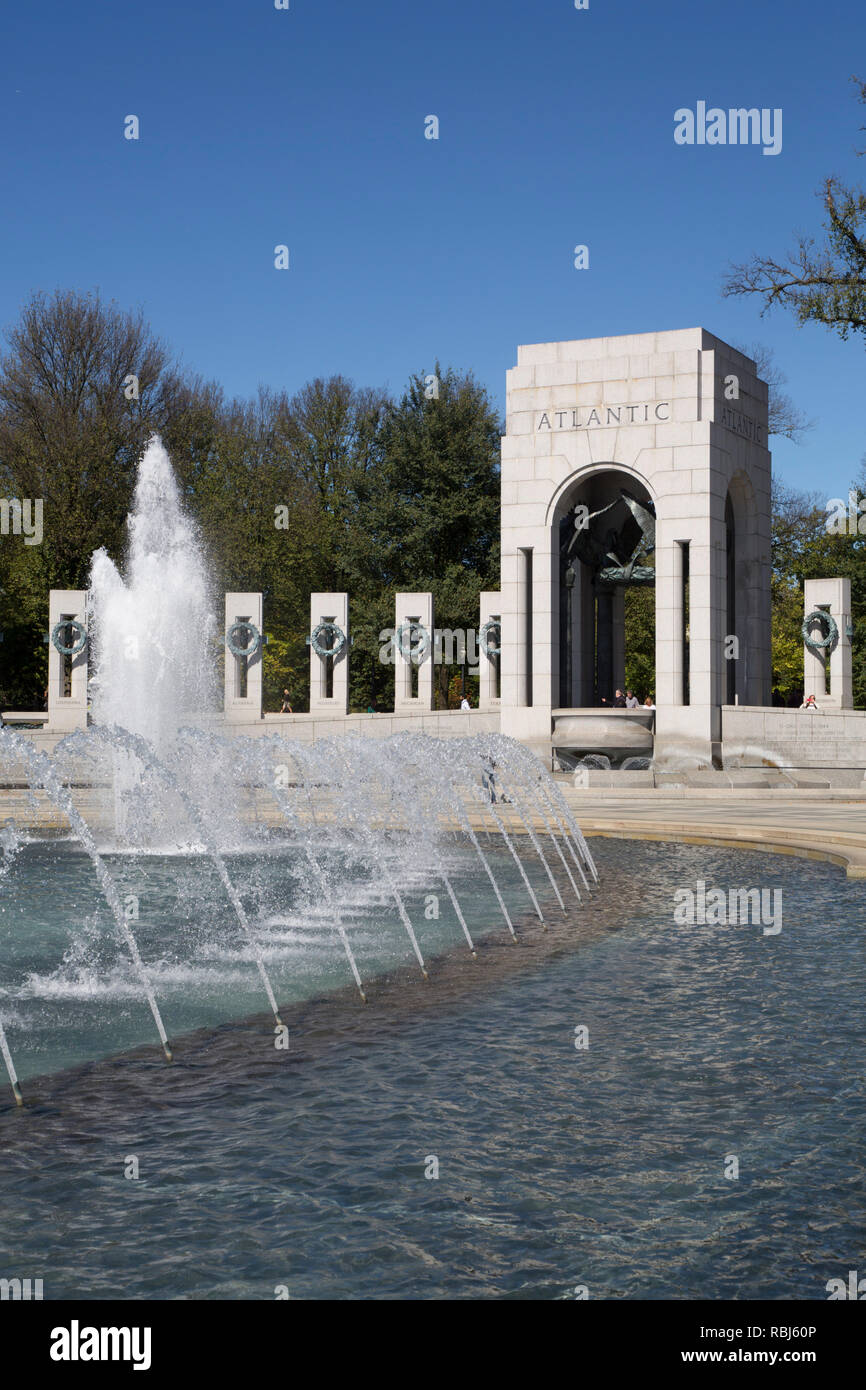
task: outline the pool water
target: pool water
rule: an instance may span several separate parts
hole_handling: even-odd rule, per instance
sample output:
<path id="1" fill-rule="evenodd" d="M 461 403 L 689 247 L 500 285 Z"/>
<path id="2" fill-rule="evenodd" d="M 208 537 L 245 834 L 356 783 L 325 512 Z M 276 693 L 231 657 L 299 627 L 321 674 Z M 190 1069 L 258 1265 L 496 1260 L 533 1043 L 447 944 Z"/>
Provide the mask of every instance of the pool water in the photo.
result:
<path id="1" fill-rule="evenodd" d="M 89 857 L 71 840 L 24 844 L 0 883 L 0 1014 L 20 1080 L 114 1054 L 158 1038 L 137 971 L 97 884 Z M 208 855 L 105 855 L 118 890 L 171 1039 L 259 1012 L 268 1005 L 253 951 Z M 352 978 L 331 907 L 310 881 L 308 862 L 297 846 L 276 839 L 249 852 L 225 855 L 229 876 L 239 891 L 274 991 L 288 1005 L 341 987 Z M 340 846 L 318 850 L 364 983 L 416 957 L 388 885 L 369 867 L 340 863 Z M 403 843 L 394 846 L 398 886 L 424 959 L 467 943 L 444 886 L 426 862 L 407 872 Z M 448 845 L 445 858 L 472 940 L 508 929 L 474 852 L 460 842 Z M 511 856 L 487 845 L 508 910 L 516 915 L 532 905 Z M 526 871 L 539 900 L 552 896 L 540 859 L 524 854 Z"/>
<path id="2" fill-rule="evenodd" d="M 430 981 L 422 980 L 394 925 L 394 948 L 382 949 L 380 906 L 363 971 L 373 978 L 366 1007 L 334 965 L 310 964 L 309 944 L 298 938 L 293 960 L 273 960 L 292 1045 L 278 1053 L 255 987 L 197 980 L 194 1004 L 166 1000 L 177 1060 L 167 1067 L 145 1035 L 147 1019 L 131 989 L 97 996 L 102 1042 L 94 1042 L 83 999 L 57 994 L 56 1040 L 45 982 L 10 998 L 14 931 L 4 928 L 4 1015 L 21 1075 L 32 1075 L 23 1112 L 0 1099 L 0 1276 L 43 1278 L 45 1298 L 580 1298 L 826 1299 L 825 1282 L 863 1265 L 866 1046 L 861 1019 L 866 973 L 866 888 L 832 866 L 772 855 L 599 839 L 590 842 L 603 879 L 591 902 L 550 917 L 550 932 L 523 914 L 514 946 L 485 893 L 472 915 L 483 931 L 474 961 L 450 915 L 426 922 L 420 886 L 412 909 L 431 948 Z M 702 881 L 712 888 L 783 888 L 782 930 L 766 935 L 760 925 L 681 925 L 674 919 L 674 893 Z M 175 949 L 153 905 L 141 938 L 145 959 L 186 964 L 207 974 L 197 915 L 208 894 L 177 881 L 188 938 Z M 29 946 L 33 972 L 73 984 L 80 961 L 58 959 L 47 906 Z M 85 969 L 117 965 L 96 924 Z M 136 869 L 169 890 L 173 873 L 152 864 Z M 56 846 L 28 847 L 37 878 L 42 856 L 68 852 Z M 218 960 L 213 969 L 243 976 L 242 962 Z M 38 1049 L 37 1062 L 26 1063 L 28 1037 Z M 301 958 L 308 960 L 306 983 L 296 983 Z M 83 881 L 67 891 L 84 906 Z"/>

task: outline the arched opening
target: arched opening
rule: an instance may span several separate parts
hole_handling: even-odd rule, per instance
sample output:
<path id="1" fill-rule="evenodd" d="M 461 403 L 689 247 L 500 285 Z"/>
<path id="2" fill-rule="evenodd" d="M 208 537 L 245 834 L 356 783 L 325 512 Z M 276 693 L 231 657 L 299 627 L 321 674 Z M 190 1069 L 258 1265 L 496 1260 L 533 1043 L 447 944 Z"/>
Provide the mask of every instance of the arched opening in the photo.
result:
<path id="1" fill-rule="evenodd" d="M 559 610 L 558 677 L 553 691 L 561 710 L 612 704 L 617 688 L 625 690 L 628 682 L 641 699 L 654 693 L 654 660 L 655 510 L 648 489 L 630 473 L 612 466 L 579 479 L 560 498 L 554 517 L 554 536 L 558 554 L 558 600 Z"/>

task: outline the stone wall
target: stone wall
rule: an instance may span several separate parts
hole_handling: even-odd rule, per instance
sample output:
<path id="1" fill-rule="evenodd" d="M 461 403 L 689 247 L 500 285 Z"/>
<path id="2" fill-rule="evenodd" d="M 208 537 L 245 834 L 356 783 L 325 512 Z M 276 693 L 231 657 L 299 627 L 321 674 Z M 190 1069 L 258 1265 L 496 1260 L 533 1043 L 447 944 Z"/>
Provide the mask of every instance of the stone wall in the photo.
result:
<path id="1" fill-rule="evenodd" d="M 866 711 L 822 710 L 816 713 L 771 707 L 722 706 L 723 754 L 727 765 L 734 759 L 742 765 L 755 765 L 766 759 L 782 766 L 810 768 L 815 767 L 856 768 L 866 770 Z"/>
<path id="2" fill-rule="evenodd" d="M 356 734 L 364 737 L 385 738 L 400 732 L 423 733 L 440 738 L 463 737 L 500 731 L 499 711 L 428 710 L 412 714 L 357 714 L 342 716 L 327 716 L 304 713 L 291 715 L 267 714 L 263 719 L 246 722 L 237 718 L 229 722 L 215 719 L 209 723 L 218 733 L 256 737 L 278 734 L 303 743 L 312 743 L 319 739 Z M 39 750 L 51 753 L 68 731 L 22 729 L 14 731 L 31 740 Z M 5 779 L 0 771 L 0 783 Z"/>

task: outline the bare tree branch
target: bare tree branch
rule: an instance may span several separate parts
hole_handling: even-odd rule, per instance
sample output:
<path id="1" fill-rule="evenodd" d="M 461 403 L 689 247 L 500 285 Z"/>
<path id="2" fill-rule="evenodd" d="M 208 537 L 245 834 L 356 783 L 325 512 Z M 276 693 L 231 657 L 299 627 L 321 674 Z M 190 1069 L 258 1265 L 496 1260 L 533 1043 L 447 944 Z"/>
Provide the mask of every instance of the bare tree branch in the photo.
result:
<path id="1" fill-rule="evenodd" d="M 768 433 L 799 443 L 804 433 L 814 428 L 815 422 L 807 417 L 782 389 L 787 382 L 787 377 L 776 362 L 773 350 L 763 343 L 735 344 L 738 349 L 755 362 L 759 378 L 765 382 L 769 389 L 768 412 Z"/>
<path id="2" fill-rule="evenodd" d="M 852 333 L 866 334 L 866 192 L 845 185 L 836 177 L 827 177 L 820 193 L 825 213 L 825 242 L 819 246 L 813 237 L 799 235 L 794 249 L 783 262 L 772 257 L 755 255 L 745 263 L 731 265 L 722 289 L 722 296 L 758 295 L 763 301 L 761 316 L 779 305 L 792 312 L 799 323 L 818 322 L 836 331 L 844 341 Z M 859 100 L 866 103 L 866 84 L 855 78 Z"/>

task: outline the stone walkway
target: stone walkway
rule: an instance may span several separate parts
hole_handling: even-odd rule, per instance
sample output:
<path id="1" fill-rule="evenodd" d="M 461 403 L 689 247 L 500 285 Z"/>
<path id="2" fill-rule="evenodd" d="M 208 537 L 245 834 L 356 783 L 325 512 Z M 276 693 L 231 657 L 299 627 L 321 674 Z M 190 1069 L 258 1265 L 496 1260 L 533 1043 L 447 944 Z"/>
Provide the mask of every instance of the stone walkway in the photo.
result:
<path id="1" fill-rule="evenodd" d="M 770 852 L 794 854 L 844 865 L 850 878 L 866 878 L 866 795 L 835 792 L 724 792 L 711 796 L 702 791 L 626 793 L 574 788 L 560 781 L 561 787 L 583 831 L 589 835 L 674 841 L 693 844 L 734 845 Z"/>

